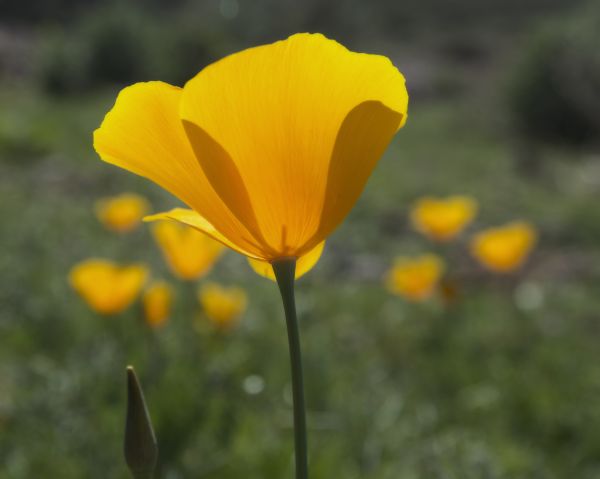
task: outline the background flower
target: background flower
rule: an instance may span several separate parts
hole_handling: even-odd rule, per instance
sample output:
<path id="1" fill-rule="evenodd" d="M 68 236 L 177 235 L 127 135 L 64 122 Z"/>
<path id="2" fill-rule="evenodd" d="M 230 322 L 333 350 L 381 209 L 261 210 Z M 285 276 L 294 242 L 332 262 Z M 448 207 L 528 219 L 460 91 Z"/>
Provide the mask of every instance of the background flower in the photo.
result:
<path id="1" fill-rule="evenodd" d="M 146 323 L 153 328 L 163 326 L 170 316 L 173 298 L 173 290 L 169 284 L 163 281 L 159 281 L 151 284 L 145 292 L 142 299 L 144 308 L 144 315 Z"/>
<path id="2" fill-rule="evenodd" d="M 145 266 L 138 264 L 122 266 L 110 261 L 101 259 L 88 259 L 74 266 L 69 275 L 69 279 L 72 286 L 94 311 L 107 315 L 120 313 L 133 303 L 138 296 L 148 275 L 148 271 Z"/>
<path id="3" fill-rule="evenodd" d="M 204 312 L 210 321 L 219 329 L 224 330 L 228 330 L 235 326 L 243 312 L 245 311 L 247 303 L 247 296 L 243 289 L 236 287 L 225 287 L 211 282 L 201 286 L 198 292 L 198 299 Z"/>
<path id="4" fill-rule="evenodd" d="M 147 213 L 149 209 L 149 205 L 146 199 L 139 195 L 131 193 L 125 193 L 117 196 L 101 199 L 97 201 L 95 206 L 96 214 L 98 218 L 106 228 L 118 232 L 127 232 L 132 230 L 138 226 L 143 218 Z"/>
<path id="5" fill-rule="evenodd" d="M 510 272 L 520 267 L 528 257 L 537 240 L 537 232 L 531 224 L 521 221 L 515 221 L 499 227 L 486 229 L 476 234 L 471 241 L 471 251 L 474 257 L 484 266 L 492 271 L 502 273 Z"/>
<path id="6" fill-rule="evenodd" d="M 170 221 L 162 221 L 152 226 L 152 230 L 155 239 L 161 250 L 166 261 L 174 275 L 184 280 L 194 280 L 207 274 L 224 251 L 223 245 L 205 234 L 185 225 Z"/>
<path id="7" fill-rule="evenodd" d="M 436 241 L 449 241 L 458 235 L 464 228 L 470 224 L 477 212 L 478 205 L 475 199 L 467 196 L 451 196 L 446 198 L 424 197 L 418 200 L 413 207 L 410 213 L 411 220 L 415 228 L 423 234 Z"/>
<path id="8" fill-rule="evenodd" d="M 410 301 L 422 301 L 430 298 L 438 285 L 445 268 L 442 259 L 435 255 L 431 254 L 427 254 L 416 257 L 397 257 L 394 261 L 392 268 L 387 273 L 385 282 L 388 289 L 393 293 L 401 296 Z"/>

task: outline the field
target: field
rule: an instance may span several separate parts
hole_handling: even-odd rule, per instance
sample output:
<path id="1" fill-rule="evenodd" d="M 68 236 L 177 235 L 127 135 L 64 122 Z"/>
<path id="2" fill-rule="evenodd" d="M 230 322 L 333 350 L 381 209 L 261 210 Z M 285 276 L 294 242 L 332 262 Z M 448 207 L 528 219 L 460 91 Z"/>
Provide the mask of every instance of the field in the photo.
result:
<path id="1" fill-rule="evenodd" d="M 348 219 L 329 240 L 320 263 L 298 283 L 297 293 L 306 375 L 311 478 L 382 479 L 504 479 L 600 478 L 600 365 L 598 361 L 600 260 L 599 156 L 591 149 L 536 145 L 530 150 L 518 141 L 490 85 L 435 99 L 417 95 L 410 104 L 408 125 L 398 134 Z M 292 477 L 291 390 L 285 324 L 276 285 L 255 275 L 241 256 L 228 251 L 206 278 L 187 283 L 176 279 L 167 268 L 146 224 L 125 236 L 106 231 L 93 214 L 97 198 L 133 191 L 147 197 L 156 213 L 178 205 L 177 200 L 150 183 L 100 161 L 92 148 L 92 133 L 114 102 L 117 86 L 55 98 L 27 85 L 6 84 L 0 92 L 0 227 L 3 248 L 0 269 L 0 479 L 59 478 L 128 478 L 122 456 L 126 365 L 134 365 L 143 384 L 160 445 L 160 477 L 223 479 Z M 140 302 L 113 318 L 94 314 L 69 286 L 68 274 L 73 265 L 89 256 L 149 264 L 154 278 L 163 278 L 177 288 L 173 314 L 164 328 L 150 329 L 144 322 Z M 529 220 L 539 230 L 539 242 L 523 268 L 506 276 L 485 271 L 469 254 L 468 239 L 474 231 L 517 219 Z M 480 203 L 477 219 L 458 239 L 442 246 L 431 243 L 409 225 L 409 207 L 422 195 L 470 194 Z M 395 256 L 431 252 L 445 257 L 453 296 L 413 304 L 385 290 L 383 279 Z M 208 280 L 242 287 L 248 294 L 248 307 L 238 326 L 224 332 L 215 328 L 197 304 L 196 288 Z"/>

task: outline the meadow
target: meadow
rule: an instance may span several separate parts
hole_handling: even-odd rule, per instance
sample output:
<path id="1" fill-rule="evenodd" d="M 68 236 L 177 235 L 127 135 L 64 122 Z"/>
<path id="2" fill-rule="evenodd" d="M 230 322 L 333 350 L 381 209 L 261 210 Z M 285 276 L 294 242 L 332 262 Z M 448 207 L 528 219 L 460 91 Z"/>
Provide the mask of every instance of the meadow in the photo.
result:
<path id="1" fill-rule="evenodd" d="M 330 237 L 319 264 L 298 282 L 297 294 L 304 358 L 312 478 L 383 479 L 439 478 L 548 479 L 600 477 L 600 365 L 598 361 L 600 258 L 599 156 L 594 148 L 537 144 L 529 151 L 515 136 L 494 83 L 441 96 L 416 95 L 411 101 L 407 125 L 395 138 L 346 222 Z M 156 213 L 179 205 L 176 200 L 149 182 L 101 162 L 92 148 L 92 135 L 120 89 L 114 85 L 58 98 L 25 84 L 6 83 L 0 91 L 0 229 L 3 248 L 0 267 L 0 479 L 129 477 L 122 458 L 126 365 L 136 366 L 159 439 L 161 478 L 242 478 L 291 477 L 293 459 L 291 393 L 285 326 L 276 284 L 255 274 L 242 256 L 227 251 L 206 277 L 188 283 L 177 279 L 168 269 L 146 223 L 122 236 L 106 230 L 93 213 L 97 199 L 130 191 L 145 196 Z M 144 321 L 140 302 L 111 318 L 93 313 L 69 285 L 68 274 L 74 264 L 89 257 L 109 258 L 123 263 L 144 262 L 155 278 L 167 280 L 175 289 L 173 311 L 164 327 L 152 329 Z M 519 218 L 536 226 L 540 238 L 530 258 L 520 270 L 502 276 L 483 269 L 469 253 L 468 240 L 475 231 Z M 413 229 L 408 218 L 411 205 L 423 195 L 470 195 L 479 202 L 479 214 L 465 232 L 448 244 L 436 245 Z M 384 286 L 384 275 L 396 256 L 434 252 L 445 258 L 452 295 L 415 303 L 389 293 Z M 238 323 L 228 331 L 214 327 L 197 303 L 196 289 L 209 280 L 245 289 L 249 305 Z"/>

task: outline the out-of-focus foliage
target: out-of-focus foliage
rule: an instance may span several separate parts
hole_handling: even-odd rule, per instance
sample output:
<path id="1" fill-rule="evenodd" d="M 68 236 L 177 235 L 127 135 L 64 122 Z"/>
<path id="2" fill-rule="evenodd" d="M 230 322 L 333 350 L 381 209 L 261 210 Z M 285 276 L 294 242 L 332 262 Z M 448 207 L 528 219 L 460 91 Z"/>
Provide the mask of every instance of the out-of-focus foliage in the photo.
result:
<path id="1" fill-rule="evenodd" d="M 146 53 L 133 80 L 185 78 L 222 53 L 283 37 L 292 31 L 319 29 L 357 49 L 387 53 L 406 73 L 412 102 L 407 125 L 379 165 L 348 221 L 332 236 L 317 267 L 298 282 L 298 303 L 305 361 L 312 478 L 385 479 L 597 479 L 600 475 L 600 365 L 598 361 L 600 258 L 600 166 L 597 150 L 544 148 L 543 166 L 535 177 L 524 176 L 513 166 L 514 118 L 507 115 L 505 99 L 495 96 L 506 75 L 505 65 L 529 48 L 526 31 L 544 14 L 575 8 L 577 2 L 535 0 L 500 2 L 426 0 L 411 2 L 234 1 L 204 2 L 145 2 L 124 21 L 141 24 L 139 45 L 178 68 L 158 67 Z M 109 232 L 94 217 L 94 203 L 100 198 L 132 190 L 146 196 L 157 212 L 179 205 L 152 185 L 100 162 L 93 153 L 91 134 L 113 102 L 119 87 L 90 77 L 88 63 L 66 53 L 65 95 L 47 95 L 40 85 L 38 56 L 53 39 L 76 50 L 90 43 L 92 24 L 112 24 L 114 7 L 94 3 L 47 1 L 10 3 L 32 19 L 8 16 L 1 2 L 0 41 L 0 155 L 0 479 L 127 479 L 122 450 L 125 393 L 122 374 L 127 363 L 136 365 L 159 438 L 161 478 L 254 479 L 292 477 L 290 380 L 285 327 L 276 285 L 254 274 L 243 257 L 226 253 L 207 277 L 192 285 L 175 281 L 145 224 L 124 236 Z M 141 262 L 150 266 L 153 280 L 168 279 L 174 290 L 170 319 L 159 328 L 148 328 L 140 299 L 116 317 L 100 318 L 71 290 L 66 275 L 74 264 L 94 254 L 123 264 Z M 468 241 L 472 233 L 516 218 L 528 219 L 539 229 L 539 244 L 520 270 L 501 276 L 483 269 L 469 254 Z M 433 245 L 410 228 L 409 207 L 422 195 L 442 197 L 459 193 L 475 197 L 481 209 L 469 228 L 448 244 Z M 381 283 L 395 256 L 417 256 L 432 250 L 448 264 L 442 287 L 445 297 L 414 304 L 388 293 Z M 198 305 L 196 290 L 207 280 L 241 287 L 247 292 L 247 311 L 227 334 L 214 327 Z M 172 49 L 180 35 L 189 37 L 201 53 Z M 582 38 L 570 61 L 597 47 Z M 580 16 L 582 32 L 590 11 Z M 148 39 L 148 31 L 165 33 Z"/>
<path id="2" fill-rule="evenodd" d="M 27 24 L 54 21 L 64 21 L 80 15 L 83 9 L 92 7 L 96 4 L 100 3 L 99 0 L 32 0 L 25 2 L 10 0 L 0 0 L 0 7 L 3 20 L 20 24 Z"/>
<path id="3" fill-rule="evenodd" d="M 540 28 L 526 48 L 520 60 L 515 66 L 508 92 L 508 99 L 517 130 L 527 136 L 553 143 L 570 143 L 597 142 L 600 131 L 600 59 L 597 46 L 600 42 L 600 7 L 597 2 L 592 2 L 589 7 L 569 17 L 551 21 Z"/>
<path id="4" fill-rule="evenodd" d="M 63 16 L 40 13 L 38 23 L 44 32 L 36 49 L 40 54 L 36 60 L 39 82 L 49 91 L 55 93 L 74 93 L 110 82 L 122 84 L 149 79 L 160 79 L 181 85 L 205 65 L 228 53 L 251 44 L 269 42 L 297 31 L 319 31 L 336 38 L 351 47 L 359 48 L 361 44 L 383 36 L 397 42 L 416 41 L 430 43 L 438 52 L 440 63 L 470 64 L 483 62 L 495 47 L 489 33 L 522 28 L 537 13 L 559 12 L 567 8 L 561 0 L 538 0 L 482 3 L 475 0 L 461 0 L 450 4 L 444 0 L 397 2 L 385 0 L 372 5 L 358 0 L 331 2 L 308 0 L 299 4 L 292 0 L 259 0 L 249 5 L 239 0 L 213 0 L 206 2 L 145 0 L 134 4 L 124 1 L 112 0 L 107 2 L 88 1 L 84 8 L 73 6 L 53 10 L 64 12 Z M 453 94 L 465 87 L 452 69 L 438 69 L 429 87 L 443 95 Z M 14 15 L 15 21 L 28 18 Z M 71 0 L 52 0 L 58 3 Z M 582 2 L 574 0 L 571 6 Z"/>
<path id="5" fill-rule="evenodd" d="M 38 69 L 39 81 L 44 89 L 53 94 L 77 93 L 109 84 L 124 85 L 150 79 L 157 79 L 181 85 L 207 64 L 216 59 L 224 47 L 224 39 L 216 32 L 188 20 L 185 15 L 165 12 L 163 17 L 153 16 L 125 4 L 118 4 L 94 9 L 83 17 L 70 28 L 54 30 L 52 35 L 40 45 L 39 65 Z"/>

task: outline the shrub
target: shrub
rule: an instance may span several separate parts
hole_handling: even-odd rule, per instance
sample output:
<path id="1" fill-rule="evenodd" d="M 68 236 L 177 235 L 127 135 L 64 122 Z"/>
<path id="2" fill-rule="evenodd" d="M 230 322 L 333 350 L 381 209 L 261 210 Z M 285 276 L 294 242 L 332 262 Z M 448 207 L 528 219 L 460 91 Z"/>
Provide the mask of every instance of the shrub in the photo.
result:
<path id="1" fill-rule="evenodd" d="M 59 95 L 80 90 L 84 85 L 85 59 L 84 50 L 79 42 L 70 42 L 61 34 L 55 32 L 51 34 L 46 34 L 44 42 L 39 50 L 38 72 L 40 84 L 46 92 Z"/>
<path id="2" fill-rule="evenodd" d="M 171 15 L 162 21 L 131 8 L 122 6 L 113 6 L 92 12 L 85 17 L 71 30 L 52 35 L 46 35 L 41 49 L 39 81 L 46 92 L 60 95 L 84 91 L 107 84 L 122 86 L 136 82 L 156 79 L 182 84 L 208 63 L 219 57 L 225 48 L 222 35 L 213 32 L 202 25 L 187 19 L 182 15 Z"/>
<path id="3" fill-rule="evenodd" d="M 64 94 L 78 92 L 99 85 L 109 83 L 125 84 L 143 79 L 145 73 L 147 49 L 145 44 L 147 36 L 144 21 L 136 14 L 121 7 L 114 7 L 93 12 L 85 17 L 72 29 L 44 35 L 40 52 L 39 82 L 46 91 L 53 94 Z"/>
<path id="4" fill-rule="evenodd" d="M 223 35 L 218 32 L 208 32 L 194 23 L 186 22 L 174 28 L 170 26 L 164 27 L 156 33 L 160 39 L 161 49 L 160 54 L 154 58 L 153 72 L 156 77 L 173 84 L 181 86 L 196 74 L 205 66 L 220 58 L 230 50 L 228 43 Z"/>
<path id="5" fill-rule="evenodd" d="M 536 33 L 513 70 L 508 89 L 508 103 L 516 128 L 520 134 L 528 138 L 555 143 L 578 144 L 589 142 L 600 133 L 600 62 L 597 47 L 600 43 L 600 7 L 592 6 L 565 21 L 545 25 Z"/>
<path id="6" fill-rule="evenodd" d="M 146 58 L 148 54 L 147 41 L 149 36 L 146 30 L 146 24 L 141 16 L 120 8 L 111 10 L 103 15 L 93 16 L 84 20 L 80 34 L 83 41 L 86 52 L 88 83 L 129 83 L 141 80 L 145 75 L 148 62 Z"/>

